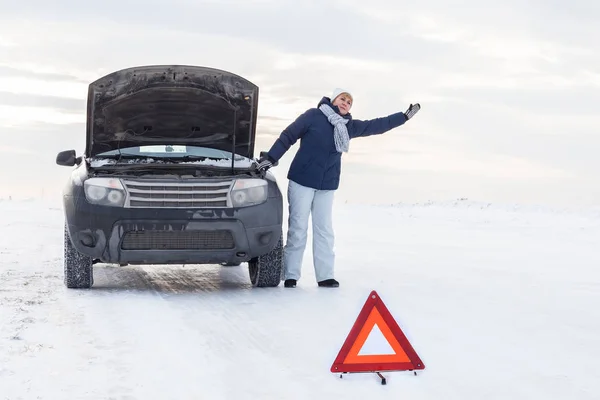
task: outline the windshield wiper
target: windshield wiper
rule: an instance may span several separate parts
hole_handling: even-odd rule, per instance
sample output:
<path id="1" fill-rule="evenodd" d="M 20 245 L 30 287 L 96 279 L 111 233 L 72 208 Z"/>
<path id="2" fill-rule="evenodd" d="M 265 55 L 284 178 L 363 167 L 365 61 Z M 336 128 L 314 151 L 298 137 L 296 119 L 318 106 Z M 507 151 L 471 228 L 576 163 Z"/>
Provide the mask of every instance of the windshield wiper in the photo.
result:
<path id="1" fill-rule="evenodd" d="M 125 153 L 121 153 L 119 154 L 109 154 L 105 155 L 101 154 L 96 155 L 94 158 L 99 158 L 114 159 L 118 160 L 123 159 L 134 159 L 138 158 L 145 159 L 157 159 L 157 157 L 149 156 L 150 155 L 133 154 Z"/>
<path id="2" fill-rule="evenodd" d="M 218 161 L 231 159 L 228 157 L 215 157 L 196 155 L 174 156 L 162 156 L 140 155 L 128 153 L 120 153 L 122 154 L 97 155 L 93 158 L 99 159 L 103 158 L 107 159 L 116 160 L 117 165 L 122 160 L 130 160 L 137 159 L 146 160 L 151 159 L 162 165 L 165 161 L 168 164 L 177 164 L 187 162 L 213 160 Z M 211 165 L 209 162 L 208 166 L 219 167 L 216 165 Z M 232 160 L 232 165 L 234 165 L 235 157 Z M 148 165 L 148 163 L 143 163 L 144 165 Z M 125 164 L 131 164 L 130 162 Z"/>
<path id="3" fill-rule="evenodd" d="M 175 157 L 177 158 L 174 157 L 175 160 L 186 161 L 203 161 L 210 157 L 205 156 L 193 155 L 184 155 L 186 156 Z"/>
<path id="4" fill-rule="evenodd" d="M 187 156 L 176 157 L 170 158 L 170 160 L 185 161 L 196 161 L 215 160 L 217 161 L 222 160 L 228 160 L 231 158 L 227 157 L 212 157 L 208 156 L 192 155 L 185 155 Z"/>

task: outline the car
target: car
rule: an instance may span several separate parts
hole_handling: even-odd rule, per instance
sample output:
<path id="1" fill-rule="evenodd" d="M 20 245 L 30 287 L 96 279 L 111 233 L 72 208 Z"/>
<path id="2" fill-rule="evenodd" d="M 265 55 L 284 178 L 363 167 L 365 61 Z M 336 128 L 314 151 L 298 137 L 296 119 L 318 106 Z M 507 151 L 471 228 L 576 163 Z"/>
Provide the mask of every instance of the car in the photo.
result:
<path id="1" fill-rule="evenodd" d="M 277 287 L 282 279 L 283 236 L 282 231 L 283 208 L 282 193 L 272 172 L 258 170 L 255 155 L 258 87 L 246 79 L 230 72 L 202 66 L 172 65 L 151 65 L 127 68 L 109 73 L 88 85 L 85 149 L 79 157 L 74 149 L 62 151 L 56 157 L 57 165 L 73 167 L 62 193 L 64 213 L 64 283 L 68 288 L 83 289 L 93 287 L 93 266 L 98 263 L 128 265 L 214 264 L 228 266 L 248 265 L 249 279 L 253 287 Z"/>

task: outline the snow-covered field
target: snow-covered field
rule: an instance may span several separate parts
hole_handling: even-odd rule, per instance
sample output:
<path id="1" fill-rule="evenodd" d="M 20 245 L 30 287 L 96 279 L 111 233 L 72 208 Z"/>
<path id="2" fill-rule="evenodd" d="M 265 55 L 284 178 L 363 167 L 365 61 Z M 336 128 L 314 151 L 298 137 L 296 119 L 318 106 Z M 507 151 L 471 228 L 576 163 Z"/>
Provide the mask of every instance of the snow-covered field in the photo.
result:
<path id="1" fill-rule="evenodd" d="M 68 290 L 62 284 L 62 211 L 58 202 L 1 200 L 0 206 L 0 399 L 9 399 L 385 399 L 600 399 L 600 210 L 573 211 L 482 204 L 470 202 L 385 206 L 337 204 L 335 215 L 338 289 L 317 288 L 314 281 L 309 240 L 303 277 L 296 289 L 251 289 L 245 264 L 239 267 L 196 266 L 96 267 L 93 290 Z M 385 387 L 374 374 L 346 374 L 343 379 L 328 371 L 370 291 L 376 289 L 427 367 L 416 376 L 409 372 L 388 372 Z"/>

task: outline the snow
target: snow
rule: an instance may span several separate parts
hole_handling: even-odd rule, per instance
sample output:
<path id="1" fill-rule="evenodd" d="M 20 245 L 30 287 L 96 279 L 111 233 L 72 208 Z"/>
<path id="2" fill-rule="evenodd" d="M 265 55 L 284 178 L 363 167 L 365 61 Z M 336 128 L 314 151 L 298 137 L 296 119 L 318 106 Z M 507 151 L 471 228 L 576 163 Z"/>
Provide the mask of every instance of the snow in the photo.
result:
<path id="1" fill-rule="evenodd" d="M 231 167 L 232 163 L 232 159 L 205 159 L 207 160 L 187 161 L 178 162 L 178 164 L 184 164 L 201 165 L 223 167 Z M 154 163 L 158 164 L 167 162 L 163 160 L 150 158 L 142 158 L 138 159 L 128 159 L 119 161 L 120 164 L 141 164 Z M 117 164 L 117 160 L 98 157 L 89 159 L 91 167 L 98 168 L 107 165 L 113 165 Z M 234 168 L 249 168 L 254 164 L 253 160 L 246 158 L 236 158 L 234 162 Z"/>
<path id="2" fill-rule="evenodd" d="M 381 330 L 377 324 L 375 324 L 372 329 L 367 339 L 362 347 L 358 353 L 360 355 L 386 355 L 388 354 L 393 355 L 397 354 L 395 352 L 389 343 L 385 338 Z"/>
<path id="3" fill-rule="evenodd" d="M 297 288 L 251 289 L 245 267 L 191 266 L 95 267 L 95 286 L 90 290 L 69 290 L 62 285 L 62 211 L 60 203 L 44 200 L 0 201 L 1 230 L 0 255 L 0 399 L 232 399 L 245 398 L 326 399 L 348 398 L 393 399 L 600 399 L 600 370 L 596 367 L 600 354 L 600 213 L 598 209 L 561 210 L 530 206 L 488 204 L 468 201 L 380 206 L 337 203 L 335 214 L 338 289 L 316 288 L 311 261 L 310 235 L 302 277 Z M 427 367 L 416 376 L 409 372 L 386 372 L 387 385 L 383 386 L 375 374 L 346 374 L 343 379 L 328 371 L 371 290 L 376 290 Z M 364 350 L 387 352 L 375 330 Z"/>

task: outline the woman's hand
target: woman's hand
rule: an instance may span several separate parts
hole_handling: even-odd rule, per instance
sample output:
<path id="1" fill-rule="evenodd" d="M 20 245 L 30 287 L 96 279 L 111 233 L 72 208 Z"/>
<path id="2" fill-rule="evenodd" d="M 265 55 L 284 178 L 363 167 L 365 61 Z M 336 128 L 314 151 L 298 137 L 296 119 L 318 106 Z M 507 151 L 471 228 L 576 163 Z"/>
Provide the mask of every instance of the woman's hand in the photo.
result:
<path id="1" fill-rule="evenodd" d="M 407 109 L 405 113 L 404 113 L 407 119 L 408 120 L 414 116 L 420 109 L 420 104 L 418 103 L 414 104 L 410 104 L 409 108 Z"/>
<path id="2" fill-rule="evenodd" d="M 257 169 L 264 172 L 266 171 L 273 166 L 273 162 L 270 160 L 268 156 L 263 156 L 258 160 Z"/>

